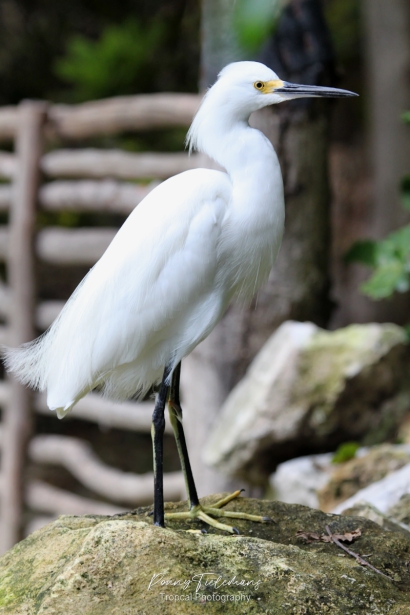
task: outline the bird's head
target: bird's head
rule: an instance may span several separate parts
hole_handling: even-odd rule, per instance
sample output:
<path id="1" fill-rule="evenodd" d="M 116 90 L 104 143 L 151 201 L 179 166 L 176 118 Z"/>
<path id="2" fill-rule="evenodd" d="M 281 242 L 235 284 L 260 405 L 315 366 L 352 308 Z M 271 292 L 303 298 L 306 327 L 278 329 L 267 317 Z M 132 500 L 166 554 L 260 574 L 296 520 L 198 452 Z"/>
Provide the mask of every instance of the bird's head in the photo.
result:
<path id="1" fill-rule="evenodd" d="M 322 97 L 333 98 L 357 96 L 355 93 L 341 89 L 311 85 L 303 85 L 286 82 L 279 78 L 277 74 L 265 65 L 258 62 L 243 61 L 227 65 L 220 73 L 217 81 L 211 90 L 215 88 L 215 92 L 232 102 L 237 100 L 237 104 L 248 113 L 264 107 L 297 98 L 310 97 Z"/>
<path id="2" fill-rule="evenodd" d="M 213 144 L 217 135 L 220 140 L 223 133 L 239 122 L 247 122 L 251 114 L 261 108 L 288 100 L 305 97 L 327 97 L 331 98 L 357 96 L 352 92 L 335 88 L 310 85 L 298 85 L 281 80 L 278 75 L 265 65 L 259 62 L 243 61 L 227 65 L 220 73 L 216 82 L 209 90 L 204 98 L 200 108 L 188 132 L 187 141 L 190 151 L 194 149 L 205 152 L 212 157 Z"/>

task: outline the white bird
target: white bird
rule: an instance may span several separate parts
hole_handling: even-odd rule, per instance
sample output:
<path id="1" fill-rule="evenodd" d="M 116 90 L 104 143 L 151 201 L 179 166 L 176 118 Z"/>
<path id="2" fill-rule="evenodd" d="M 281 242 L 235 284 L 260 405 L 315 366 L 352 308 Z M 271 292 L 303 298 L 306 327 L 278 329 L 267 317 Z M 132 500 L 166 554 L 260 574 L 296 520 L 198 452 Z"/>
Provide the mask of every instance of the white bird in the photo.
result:
<path id="1" fill-rule="evenodd" d="M 230 499 L 237 496 L 239 491 L 210 509 L 202 509 L 197 496 L 184 440 L 179 394 L 180 363 L 214 328 L 234 298 L 250 299 L 268 276 L 279 250 L 284 226 L 284 198 L 282 177 L 277 155 L 266 137 L 247 123 L 251 113 L 268 105 L 305 96 L 354 96 L 352 92 L 324 87 L 295 85 L 282 81 L 271 69 L 257 62 L 238 62 L 225 67 L 205 97 L 186 137 L 190 148 L 205 153 L 225 170 L 195 169 L 172 177 L 153 190 L 129 216 L 102 257 L 81 282 L 52 326 L 44 335 L 20 348 L 6 350 L 6 366 L 21 382 L 47 392 L 47 404 L 61 419 L 85 394 L 99 386 L 106 395 L 119 399 L 145 394 L 152 385 L 161 384 L 153 416 L 154 470 L 154 524 L 164 526 L 162 482 L 162 438 L 164 427 L 164 411 L 167 401 L 185 475 L 191 510 L 178 516 L 195 517 L 234 533 L 235 528 L 217 522 L 209 516 L 238 516 L 219 509 Z"/>

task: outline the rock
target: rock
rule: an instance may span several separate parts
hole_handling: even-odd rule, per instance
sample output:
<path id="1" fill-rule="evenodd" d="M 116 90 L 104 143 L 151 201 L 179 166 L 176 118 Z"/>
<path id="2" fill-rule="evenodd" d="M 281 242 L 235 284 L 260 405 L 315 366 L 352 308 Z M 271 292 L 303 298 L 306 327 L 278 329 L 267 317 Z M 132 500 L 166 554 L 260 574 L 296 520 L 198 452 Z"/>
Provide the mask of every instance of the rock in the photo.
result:
<path id="1" fill-rule="evenodd" d="M 410 535 L 410 527 L 403 524 L 394 517 L 394 514 L 388 511 L 388 514 L 384 514 L 375 507 L 368 503 L 361 501 L 346 509 L 342 513 L 343 516 L 357 516 L 366 518 L 376 523 L 383 528 L 389 531 L 398 531 L 403 533 L 409 537 Z"/>
<path id="2" fill-rule="evenodd" d="M 339 465 L 332 462 L 335 453 L 324 453 L 324 454 L 304 456 L 289 460 L 278 465 L 275 473 L 271 475 L 269 481 L 273 491 L 274 498 L 283 502 L 306 505 L 315 508 L 320 508 L 318 493 L 328 485 L 335 471 L 337 472 Z M 369 449 L 365 447 L 357 449 L 355 459 L 362 457 L 368 453 Z"/>
<path id="3" fill-rule="evenodd" d="M 338 465 L 333 465 L 333 471 L 327 482 L 318 489 L 319 508 L 325 511 L 330 511 L 362 489 L 410 463 L 410 445 L 397 445 L 385 444 L 374 447 L 365 454 Z"/>
<path id="4" fill-rule="evenodd" d="M 234 388 L 225 403 L 205 451 L 206 462 L 217 467 L 226 474 L 238 476 L 253 484 L 264 484 L 278 463 L 290 458 L 336 448 L 341 443 L 350 440 L 362 440 L 363 444 L 373 444 L 383 441 L 395 432 L 398 422 L 410 409 L 410 380 L 408 376 L 410 365 L 410 347 L 403 329 L 391 324 L 354 325 L 332 332 L 322 330 L 310 323 L 285 322 L 274 334 L 256 357 L 243 380 Z"/>
<path id="5" fill-rule="evenodd" d="M 410 493 L 404 493 L 400 498 L 397 503 L 388 509 L 388 516 L 398 522 L 406 525 L 408 530 L 410 531 Z"/>
<path id="6" fill-rule="evenodd" d="M 306 505 L 315 508 L 319 508 L 319 502 L 317 492 L 328 483 L 331 475 L 334 469 L 332 462 L 333 453 L 326 453 L 326 454 L 306 456 L 290 460 L 278 465 L 276 472 L 269 479 L 275 498 L 282 502 Z"/>
<path id="7" fill-rule="evenodd" d="M 398 441 L 406 444 L 410 444 L 410 413 L 406 415 L 405 415 L 403 419 L 400 423 L 398 429 L 397 435 L 397 439 Z"/>
<path id="8" fill-rule="evenodd" d="M 397 532 L 387 532 L 367 519 L 331 515 L 302 506 L 243 498 L 229 504 L 229 508 L 272 517 L 275 523 L 263 524 L 238 521 L 241 536 L 226 536 L 215 530 L 206 535 L 183 532 L 181 523 L 174 522 L 166 529 L 154 527 L 146 509 L 112 517 L 63 517 L 28 537 L 0 559 L 0 614 L 6 615 L 179 615 L 201 613 L 229 614 L 239 612 L 272 615 L 318 614 L 345 615 L 404 615 L 409 612 L 410 584 L 407 565 L 410 551 L 410 539 Z M 372 554 L 371 563 L 393 581 L 362 566 L 332 543 L 314 542 L 306 543 L 295 535 L 298 530 L 323 534 L 327 524 L 334 533 L 342 534 L 361 528 L 362 536 L 349 547 L 358 553 Z M 172 510 L 180 510 L 186 503 L 167 505 Z"/>
<path id="9" fill-rule="evenodd" d="M 404 495 L 410 494 L 410 462 L 400 469 L 386 476 L 382 479 L 358 491 L 352 496 L 334 508 L 332 512 L 339 514 L 358 503 L 365 502 L 375 507 L 380 511 L 385 514 L 397 504 Z"/>
<path id="10" fill-rule="evenodd" d="M 363 488 L 377 481 L 410 462 L 410 445 L 402 445 L 384 444 L 373 447 L 362 447 L 357 450 L 354 458 L 342 463 L 332 463 L 334 453 L 305 456 L 290 460 L 278 465 L 276 472 L 269 478 L 275 499 L 285 502 L 305 505 L 328 512 Z"/>

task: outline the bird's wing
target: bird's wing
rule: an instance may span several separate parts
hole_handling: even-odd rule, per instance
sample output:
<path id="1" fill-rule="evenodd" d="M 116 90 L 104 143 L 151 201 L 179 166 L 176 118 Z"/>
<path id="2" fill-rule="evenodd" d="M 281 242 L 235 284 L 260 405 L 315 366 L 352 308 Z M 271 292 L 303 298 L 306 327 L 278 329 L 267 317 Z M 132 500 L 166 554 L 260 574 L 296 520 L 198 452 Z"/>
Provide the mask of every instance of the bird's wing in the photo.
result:
<path id="1" fill-rule="evenodd" d="M 193 308 L 198 310 L 196 333 L 201 336 L 201 326 L 206 328 L 206 316 L 202 326 L 199 312 L 211 307 L 207 302 L 214 289 L 218 260 L 218 244 L 231 193 L 231 183 L 224 173 L 198 168 L 171 178 L 152 191 L 128 218 L 100 260 L 89 273 L 67 304 L 61 316 L 44 339 L 47 350 L 44 359 L 47 363 L 43 386 L 49 390 L 52 386 L 78 392 L 95 384 L 96 375 L 101 375 L 120 365 L 134 361 L 141 354 L 153 352 L 156 346 L 164 352 L 163 339 L 177 335 L 176 328 L 185 318 L 185 328 L 191 323 Z M 158 355 L 158 362 L 169 359 Z"/>

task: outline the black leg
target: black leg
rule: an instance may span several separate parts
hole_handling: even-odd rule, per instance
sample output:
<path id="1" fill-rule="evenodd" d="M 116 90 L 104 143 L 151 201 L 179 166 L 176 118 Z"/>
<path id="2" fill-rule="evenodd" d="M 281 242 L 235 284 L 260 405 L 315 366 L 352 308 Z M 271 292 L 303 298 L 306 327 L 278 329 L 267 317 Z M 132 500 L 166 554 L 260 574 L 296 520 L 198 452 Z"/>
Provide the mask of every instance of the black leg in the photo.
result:
<path id="1" fill-rule="evenodd" d="M 200 504 L 195 485 L 189 459 L 182 423 L 182 411 L 179 393 L 181 364 L 178 364 L 172 375 L 168 399 L 168 405 L 170 418 L 174 433 L 189 499 L 190 509 L 188 512 L 168 512 L 166 515 L 167 520 L 189 520 L 198 519 L 220 530 L 226 531 L 232 534 L 237 534 L 240 532 L 234 527 L 221 522 L 217 520 L 223 517 L 250 520 L 248 521 L 262 522 L 267 521 L 267 518 L 238 512 L 221 510 L 226 504 L 240 496 L 240 490 L 219 500 L 214 504 L 210 506 L 204 506 Z"/>
<path id="2" fill-rule="evenodd" d="M 168 404 L 169 408 L 170 420 L 173 428 L 181 464 L 184 475 L 186 487 L 191 509 L 199 505 L 199 501 L 190 463 L 187 448 L 182 422 L 182 410 L 180 402 L 180 379 L 181 363 L 179 363 L 175 369 L 172 376 Z"/>
<path id="3" fill-rule="evenodd" d="M 152 424 L 151 431 L 153 446 L 154 478 L 154 525 L 164 527 L 164 508 L 163 485 L 163 437 L 165 426 L 165 419 L 164 415 L 166 402 L 168 396 L 169 386 L 166 382 L 170 372 L 170 367 L 166 367 L 163 376 L 159 392 L 156 399 L 155 406 L 152 418 Z"/>

